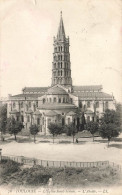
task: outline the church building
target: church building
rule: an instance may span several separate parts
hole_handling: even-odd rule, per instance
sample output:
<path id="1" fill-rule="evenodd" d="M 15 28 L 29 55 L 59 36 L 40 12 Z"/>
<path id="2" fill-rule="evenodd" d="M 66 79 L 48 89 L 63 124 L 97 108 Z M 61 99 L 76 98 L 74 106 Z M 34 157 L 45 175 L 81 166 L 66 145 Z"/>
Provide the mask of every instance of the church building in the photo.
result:
<path id="1" fill-rule="evenodd" d="M 37 124 L 39 127 L 41 133 L 47 134 L 49 133 L 48 126 L 51 122 L 55 123 L 59 123 L 63 125 L 72 123 L 76 126 L 78 131 L 82 131 L 83 116 L 86 122 L 99 120 L 101 116 L 102 116 L 106 109 L 115 109 L 115 101 L 112 95 L 102 92 L 102 85 L 78 86 L 72 85 L 71 67 L 69 47 L 69 37 L 66 37 L 63 23 L 62 14 L 61 15 L 60 22 L 57 35 L 54 39 L 53 43 L 54 47 L 52 67 L 52 81 L 50 87 L 26 87 L 22 89 L 22 93 L 17 95 L 12 96 L 10 95 L 8 100 L 7 107 L 7 117 L 15 117 L 16 120 L 22 121 L 26 131 L 33 124 Z"/>

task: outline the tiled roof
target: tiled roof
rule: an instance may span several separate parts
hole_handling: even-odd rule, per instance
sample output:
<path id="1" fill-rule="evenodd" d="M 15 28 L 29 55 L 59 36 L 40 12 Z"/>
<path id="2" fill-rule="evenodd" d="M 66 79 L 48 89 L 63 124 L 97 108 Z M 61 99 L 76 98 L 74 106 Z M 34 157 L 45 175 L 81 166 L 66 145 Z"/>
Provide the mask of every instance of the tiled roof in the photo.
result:
<path id="1" fill-rule="evenodd" d="M 29 92 L 27 93 L 32 92 L 46 92 L 48 88 L 49 87 L 25 87 L 23 90 L 24 93 L 27 92 L 25 93 Z"/>
<path id="2" fill-rule="evenodd" d="M 71 108 L 77 108 L 75 105 L 62 103 L 58 103 L 52 104 L 54 103 L 50 104 L 52 103 L 48 104 L 43 104 L 38 107 L 38 109 L 45 109 L 49 110 L 62 109 L 71 109 L 69 108 L 73 109 Z"/>
<path id="3" fill-rule="evenodd" d="M 41 115 L 41 114 L 38 110 L 34 112 L 34 115 Z"/>
<path id="4" fill-rule="evenodd" d="M 9 98 L 12 99 L 20 99 L 18 98 L 26 100 L 26 98 L 37 98 L 42 96 L 44 94 L 17 94 L 19 95 L 14 95 Z"/>
<path id="5" fill-rule="evenodd" d="M 44 115 L 48 116 L 54 116 L 58 115 L 56 112 L 51 110 L 52 111 L 50 111 Z"/>
<path id="6" fill-rule="evenodd" d="M 102 89 L 102 85 L 87 85 L 89 86 L 85 85 L 87 86 L 73 86 L 74 93 L 76 91 L 100 91 Z"/>
<path id="7" fill-rule="evenodd" d="M 93 111 L 89 110 L 87 110 L 86 109 L 85 114 L 93 114 Z"/>
<path id="8" fill-rule="evenodd" d="M 10 114 L 14 114 L 19 113 L 16 109 L 11 111 L 10 110 Z"/>
<path id="9" fill-rule="evenodd" d="M 66 94 L 68 93 L 63 89 L 61 87 L 55 86 L 56 87 L 49 88 L 47 92 L 47 94 L 54 94 L 52 95 L 56 94 L 54 95 L 63 94 L 61 95 Z"/>
<path id="10" fill-rule="evenodd" d="M 76 91 L 100 91 L 102 89 L 102 85 L 87 85 L 85 86 L 73 86 L 73 90 Z M 42 93 L 47 91 L 49 87 L 25 87 L 23 90 L 24 93 L 30 93 L 33 92 L 31 93 L 36 92 L 38 93 L 38 92 Z"/>
<path id="11" fill-rule="evenodd" d="M 103 98 L 107 99 L 105 98 L 110 99 L 112 99 L 112 95 L 106 94 L 108 93 L 100 92 L 76 92 L 72 93 L 76 96 L 77 96 L 81 99 L 89 98 L 90 99 L 94 98 L 95 99 L 100 99 L 98 98 L 102 99 L 101 98 L 105 99 Z"/>
<path id="12" fill-rule="evenodd" d="M 30 108 L 29 110 L 24 113 L 30 114 L 33 113 L 33 112 Z"/>
<path id="13" fill-rule="evenodd" d="M 76 113 L 72 111 L 69 112 L 65 115 L 70 116 L 76 115 Z"/>

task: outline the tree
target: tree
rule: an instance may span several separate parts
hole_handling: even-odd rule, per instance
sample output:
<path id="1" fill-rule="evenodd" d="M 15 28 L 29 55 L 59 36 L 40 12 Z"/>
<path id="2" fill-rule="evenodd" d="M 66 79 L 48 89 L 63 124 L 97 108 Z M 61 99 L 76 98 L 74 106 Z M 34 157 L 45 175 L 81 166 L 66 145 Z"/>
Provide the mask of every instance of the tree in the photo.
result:
<path id="1" fill-rule="evenodd" d="M 89 132 L 90 130 L 90 134 L 91 133 L 93 137 L 93 142 L 94 140 L 94 134 L 99 130 L 99 126 L 98 122 L 95 122 L 91 121 L 87 123 L 86 126 L 86 128 Z"/>
<path id="2" fill-rule="evenodd" d="M 53 144 L 54 142 L 54 136 L 58 135 L 62 133 L 62 126 L 58 124 L 54 123 L 50 123 L 48 127 L 49 131 L 53 136 Z"/>
<path id="3" fill-rule="evenodd" d="M 81 130 L 83 130 L 85 129 L 86 122 L 84 114 L 84 111 L 82 114 L 81 121 L 82 119 Z"/>
<path id="4" fill-rule="evenodd" d="M 30 126 L 30 132 L 34 137 L 34 144 L 35 142 L 36 135 L 39 131 L 39 127 L 35 124 L 34 124 Z"/>
<path id="5" fill-rule="evenodd" d="M 4 135 L 6 131 L 7 115 L 7 105 L 6 104 L 2 106 L 0 106 L 0 128 L 1 136 L 1 140 L 4 141 L 3 133 Z"/>
<path id="6" fill-rule="evenodd" d="M 111 123 L 105 123 L 105 122 L 101 124 L 99 128 L 99 132 L 102 138 L 107 138 L 108 140 L 108 145 L 109 147 L 109 143 L 111 139 L 111 138 L 119 136 L 119 128 L 115 125 L 117 124 Z"/>
<path id="7" fill-rule="evenodd" d="M 74 138 L 77 131 L 77 130 L 74 124 L 72 123 L 68 124 L 70 125 L 65 125 L 64 128 L 64 130 L 68 136 L 73 136 L 73 144 L 74 142 Z"/>
<path id="8" fill-rule="evenodd" d="M 107 109 L 104 114 L 102 118 L 101 117 L 100 132 L 101 137 L 109 139 L 108 140 L 108 145 L 109 147 L 109 143 L 111 139 L 111 138 L 119 136 L 120 129 L 121 123 L 121 111 L 120 113 L 119 108 L 115 109 L 117 110 L 113 110 Z"/>
<path id="9" fill-rule="evenodd" d="M 17 140 L 16 136 L 22 129 L 23 127 L 24 129 L 23 123 L 19 121 L 16 121 L 15 118 L 11 117 L 13 118 L 9 118 L 7 119 L 7 123 L 6 128 L 8 132 L 12 135 L 12 133 L 15 137 L 15 140 Z"/>
<path id="10" fill-rule="evenodd" d="M 120 127 L 120 131 L 122 132 L 122 104 L 121 103 L 117 103 L 116 106 L 116 122 L 119 127 Z"/>
<path id="11" fill-rule="evenodd" d="M 101 117 L 101 122 L 105 122 L 106 124 L 113 123 L 119 127 L 120 127 L 121 123 L 121 109 L 120 111 L 118 105 L 116 110 L 114 110 L 106 109 L 104 114 L 102 118 Z"/>

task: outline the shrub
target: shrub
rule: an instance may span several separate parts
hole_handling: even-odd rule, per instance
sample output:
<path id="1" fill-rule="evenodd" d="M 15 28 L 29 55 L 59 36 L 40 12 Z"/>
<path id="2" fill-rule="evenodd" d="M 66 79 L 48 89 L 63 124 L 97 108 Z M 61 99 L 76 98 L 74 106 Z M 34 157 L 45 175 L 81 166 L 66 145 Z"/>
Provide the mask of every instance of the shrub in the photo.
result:
<path id="1" fill-rule="evenodd" d="M 4 175 L 8 175 L 16 172 L 20 170 L 19 163 L 15 162 L 11 160 L 2 160 L 2 173 L 0 174 Z"/>

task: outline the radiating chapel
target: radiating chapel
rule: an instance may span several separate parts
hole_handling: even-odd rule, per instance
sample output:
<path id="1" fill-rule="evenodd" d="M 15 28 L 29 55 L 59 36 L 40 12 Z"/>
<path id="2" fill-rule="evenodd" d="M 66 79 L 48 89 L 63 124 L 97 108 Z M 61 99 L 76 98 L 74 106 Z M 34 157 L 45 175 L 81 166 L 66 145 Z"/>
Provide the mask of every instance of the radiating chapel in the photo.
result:
<path id="1" fill-rule="evenodd" d="M 71 68 L 70 56 L 69 47 L 69 37 L 66 37 L 65 32 L 62 16 L 61 14 L 60 22 L 57 35 L 54 39 L 53 43 L 54 47 L 52 67 L 52 82 L 50 87 L 26 87 L 22 89 L 22 93 L 14 96 L 9 96 L 7 113 L 9 118 L 13 116 L 17 120 L 19 120 L 23 122 L 26 131 L 29 129 L 30 125 L 35 124 L 39 125 L 40 132 L 47 134 L 49 133 L 48 126 L 51 122 L 55 123 L 59 123 L 63 125 L 72 123 L 72 121 L 77 128 L 78 131 L 84 130 L 82 128 L 83 121 L 83 117 L 85 117 L 86 122 L 91 121 L 99 120 L 101 116 L 102 116 L 106 109 L 115 109 L 115 101 L 112 95 L 102 92 L 102 85 L 78 86 L 72 85 Z"/>

